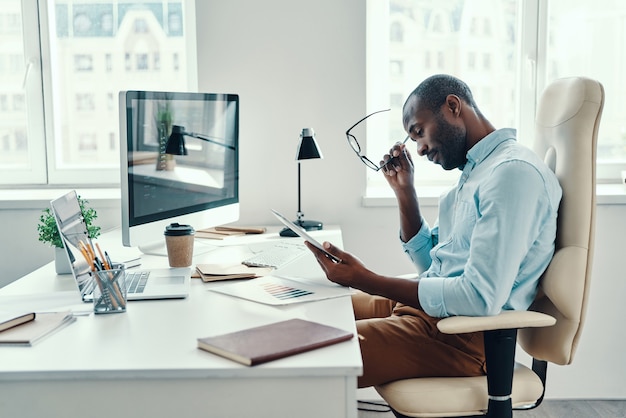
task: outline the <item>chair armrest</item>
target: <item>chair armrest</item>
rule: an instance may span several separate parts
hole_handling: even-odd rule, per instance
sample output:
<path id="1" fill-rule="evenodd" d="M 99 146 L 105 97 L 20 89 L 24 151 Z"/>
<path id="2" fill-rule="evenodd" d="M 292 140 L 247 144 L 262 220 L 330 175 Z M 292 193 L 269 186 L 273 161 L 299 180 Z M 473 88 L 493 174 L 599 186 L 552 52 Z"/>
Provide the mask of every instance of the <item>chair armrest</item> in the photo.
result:
<path id="1" fill-rule="evenodd" d="M 468 316 L 455 316 L 444 318 L 438 322 L 437 327 L 442 333 L 449 334 L 454 334 L 503 329 L 511 329 L 552 326 L 556 323 L 556 319 L 549 315 L 543 313 L 531 311 L 503 311 L 499 315 L 493 316 L 470 317 Z"/>

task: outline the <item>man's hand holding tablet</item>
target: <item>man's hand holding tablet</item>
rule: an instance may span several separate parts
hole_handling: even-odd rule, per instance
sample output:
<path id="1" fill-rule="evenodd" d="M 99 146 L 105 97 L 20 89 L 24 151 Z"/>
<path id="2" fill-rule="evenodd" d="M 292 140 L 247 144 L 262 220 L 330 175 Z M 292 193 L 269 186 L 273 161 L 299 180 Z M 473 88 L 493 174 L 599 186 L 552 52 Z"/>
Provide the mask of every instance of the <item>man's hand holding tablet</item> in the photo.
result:
<path id="1" fill-rule="evenodd" d="M 342 260 L 325 250 L 321 244 L 312 237 L 303 229 L 299 227 L 290 221 L 281 214 L 275 210 L 271 209 L 272 212 L 280 222 L 290 229 L 305 240 L 310 243 L 316 248 L 323 252 L 327 257 L 336 263 L 341 263 Z"/>

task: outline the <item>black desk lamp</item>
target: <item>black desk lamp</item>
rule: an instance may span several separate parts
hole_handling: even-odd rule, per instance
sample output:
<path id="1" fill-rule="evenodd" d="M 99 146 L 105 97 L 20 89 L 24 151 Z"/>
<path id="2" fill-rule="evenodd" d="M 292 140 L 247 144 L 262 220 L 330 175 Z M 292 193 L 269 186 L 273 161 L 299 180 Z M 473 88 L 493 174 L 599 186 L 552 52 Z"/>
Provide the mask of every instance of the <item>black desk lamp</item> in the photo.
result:
<path id="1" fill-rule="evenodd" d="M 315 139 L 313 128 L 304 128 L 301 133 L 296 156 L 298 167 L 298 203 L 297 220 L 294 221 L 294 224 L 307 231 L 324 229 L 322 222 L 311 220 L 303 220 L 304 214 L 301 209 L 301 172 L 300 161 L 310 159 L 319 159 L 323 158 Z M 290 236 L 295 237 L 298 235 L 289 228 L 284 228 L 280 233 L 281 236 Z"/>
<path id="2" fill-rule="evenodd" d="M 187 155 L 188 153 L 185 144 L 184 136 L 188 136 L 197 138 L 235 151 L 235 147 L 218 141 L 224 139 L 220 138 L 214 138 L 206 135 L 190 132 L 185 132 L 185 127 L 178 125 L 172 125 L 172 132 L 167 142 L 165 152 L 166 154 L 179 155 Z"/>

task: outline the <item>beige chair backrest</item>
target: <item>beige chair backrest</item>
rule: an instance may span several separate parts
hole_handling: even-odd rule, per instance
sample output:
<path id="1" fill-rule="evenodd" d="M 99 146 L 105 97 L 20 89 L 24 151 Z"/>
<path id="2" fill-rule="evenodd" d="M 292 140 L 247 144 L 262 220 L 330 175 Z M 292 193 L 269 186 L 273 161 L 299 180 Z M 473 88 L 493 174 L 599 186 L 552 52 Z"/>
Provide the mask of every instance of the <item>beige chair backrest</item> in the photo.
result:
<path id="1" fill-rule="evenodd" d="M 571 364 L 584 322 L 589 290 L 593 252 L 595 222 L 596 162 L 597 136 L 604 100 L 604 88 L 598 81 L 581 77 L 557 79 L 547 87 L 541 96 L 537 112 L 534 150 L 546 161 L 556 174 L 563 190 L 563 196 L 559 211 L 555 254 L 541 281 L 539 292 L 531 309 L 553 315 L 557 320 L 556 326 L 543 328 L 531 328 L 520 330 L 518 341 L 523 349 L 534 358 L 562 365 Z"/>

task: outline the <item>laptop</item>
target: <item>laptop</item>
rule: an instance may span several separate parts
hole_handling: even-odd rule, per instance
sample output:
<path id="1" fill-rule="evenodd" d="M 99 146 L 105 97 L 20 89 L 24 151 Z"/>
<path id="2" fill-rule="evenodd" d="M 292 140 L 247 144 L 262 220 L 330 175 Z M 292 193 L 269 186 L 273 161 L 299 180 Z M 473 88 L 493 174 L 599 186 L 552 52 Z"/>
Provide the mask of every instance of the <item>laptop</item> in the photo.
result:
<path id="1" fill-rule="evenodd" d="M 84 302 L 89 302 L 93 300 L 92 293 L 96 284 L 89 263 L 81 253 L 80 248 L 82 244 L 94 246 L 88 235 L 87 226 L 82 215 L 76 191 L 72 191 L 51 201 L 52 212 L 55 218 L 57 225 L 73 275 Z M 191 268 L 165 268 L 161 269 L 132 269 L 126 271 L 127 279 L 127 301 L 138 300 L 182 298 L 188 297 L 191 277 Z M 138 275 L 137 280 L 129 278 L 130 274 Z M 102 248 L 103 253 L 106 248 Z"/>

